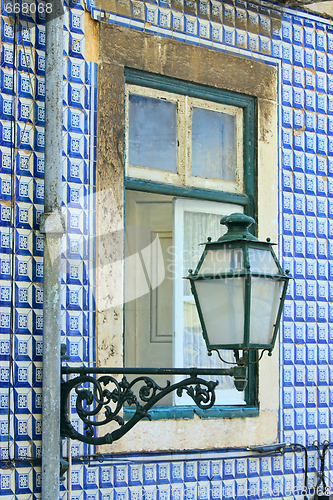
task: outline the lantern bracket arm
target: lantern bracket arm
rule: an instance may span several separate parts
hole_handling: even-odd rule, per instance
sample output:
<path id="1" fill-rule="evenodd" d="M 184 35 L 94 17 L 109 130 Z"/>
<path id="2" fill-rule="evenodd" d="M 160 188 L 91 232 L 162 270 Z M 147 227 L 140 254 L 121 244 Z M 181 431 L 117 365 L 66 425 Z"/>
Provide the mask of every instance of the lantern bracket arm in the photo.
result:
<path id="1" fill-rule="evenodd" d="M 247 382 L 247 367 L 237 365 L 229 368 L 213 369 L 189 368 L 185 369 L 169 368 L 126 368 L 71 366 L 61 366 L 61 436 L 95 445 L 110 444 L 122 437 L 144 418 L 150 419 L 149 410 L 167 395 L 175 391 L 179 398 L 185 393 L 189 396 L 199 408 L 204 410 L 212 407 L 216 401 L 216 395 L 215 390 L 219 381 L 209 380 L 208 377 L 232 376 L 236 387 L 239 391 L 243 391 Z M 150 375 L 186 376 L 181 380 L 176 380 L 173 384 L 168 380 L 164 386 L 158 385 Z M 122 411 L 127 407 L 136 409 L 133 415 L 125 422 Z M 73 423 L 69 414 L 68 405 L 69 398 L 73 415 Z M 103 434 L 101 427 L 111 424 Z"/>

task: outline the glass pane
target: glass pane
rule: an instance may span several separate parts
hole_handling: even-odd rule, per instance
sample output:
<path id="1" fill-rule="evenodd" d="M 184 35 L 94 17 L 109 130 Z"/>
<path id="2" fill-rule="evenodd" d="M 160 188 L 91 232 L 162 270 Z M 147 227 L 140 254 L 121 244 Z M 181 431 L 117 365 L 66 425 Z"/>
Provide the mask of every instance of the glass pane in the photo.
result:
<path id="1" fill-rule="evenodd" d="M 193 366 L 200 367 L 220 368 L 224 365 L 218 357 L 217 353 L 213 352 L 210 358 L 207 354 L 207 348 L 202 333 L 202 331 L 194 300 L 192 299 L 184 300 L 184 367 L 188 368 Z M 224 390 L 235 391 L 233 378 L 228 376 L 220 377 L 215 375 L 207 378 L 214 381 L 218 379 L 219 383 L 218 390 Z M 235 361 L 233 351 L 222 351 L 222 355 L 224 360 L 231 362 Z M 240 397 L 243 393 L 239 393 L 236 396 Z M 233 394 L 233 399 L 235 399 L 235 394 Z"/>
<path id="2" fill-rule="evenodd" d="M 283 289 L 283 282 L 270 279 L 260 278 L 251 278 L 251 288 L 250 337 L 250 344 L 271 344 L 273 333 L 273 329 L 276 319 Z"/>
<path id="3" fill-rule="evenodd" d="M 132 165 L 157 169 L 166 171 L 177 172 L 177 115 L 176 117 L 177 107 L 176 103 L 164 100 L 133 94 L 129 94 L 129 164 Z"/>
<path id="4" fill-rule="evenodd" d="M 216 275 L 224 273 L 238 272 L 244 269 L 243 249 L 237 248 L 232 249 L 209 250 L 199 270 L 199 274 L 212 274 Z"/>
<path id="5" fill-rule="evenodd" d="M 232 181 L 236 181 L 236 117 L 225 113 L 194 107 L 192 117 L 192 176 L 197 176 L 205 178 L 211 178 L 228 180 Z"/>
<path id="6" fill-rule="evenodd" d="M 249 248 L 249 260 L 251 268 L 251 273 L 268 274 L 280 274 L 279 270 L 274 259 L 272 254 L 270 250 L 257 249 L 253 248 Z"/>
<path id="7" fill-rule="evenodd" d="M 244 283 L 244 278 L 229 278 L 225 279 L 205 280 L 196 281 L 195 285 L 199 301 L 209 340 L 211 344 L 218 345 L 223 343 L 230 344 L 242 343 L 244 336 L 244 296 L 245 292 Z"/>

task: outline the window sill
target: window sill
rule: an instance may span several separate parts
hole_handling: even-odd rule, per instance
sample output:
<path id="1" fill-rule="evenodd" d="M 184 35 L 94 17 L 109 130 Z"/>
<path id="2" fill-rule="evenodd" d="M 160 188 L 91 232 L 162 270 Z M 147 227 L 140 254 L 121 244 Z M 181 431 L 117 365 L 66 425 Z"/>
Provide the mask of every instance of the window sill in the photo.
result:
<path id="1" fill-rule="evenodd" d="M 244 418 L 259 417 L 259 406 L 245 406 L 241 407 L 229 406 L 220 406 L 206 410 L 202 410 L 191 406 L 180 406 L 178 407 L 161 407 L 148 410 L 152 420 L 183 419 L 193 419 L 195 414 L 202 418 Z M 136 410 L 131 408 L 124 408 L 124 419 L 129 420 L 134 414 Z"/>

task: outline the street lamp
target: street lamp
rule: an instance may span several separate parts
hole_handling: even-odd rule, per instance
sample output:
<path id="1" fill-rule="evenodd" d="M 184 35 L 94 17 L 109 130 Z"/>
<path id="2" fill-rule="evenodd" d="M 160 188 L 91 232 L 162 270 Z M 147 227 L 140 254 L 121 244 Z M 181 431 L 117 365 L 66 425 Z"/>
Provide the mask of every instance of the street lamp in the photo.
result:
<path id="1" fill-rule="evenodd" d="M 214 243 L 209 238 L 195 272 L 189 270 L 189 278 L 208 351 L 223 349 L 242 350 L 246 352 L 251 349 L 273 350 L 287 289 L 289 277 L 282 269 L 273 250 L 272 244 L 268 238 L 264 243 L 260 241 L 247 230 L 254 223 L 254 219 L 241 213 L 235 213 L 221 218 L 221 224 L 226 225 L 229 231 Z"/>
<path id="2" fill-rule="evenodd" d="M 176 391 L 179 398 L 185 391 L 200 409 L 209 409 L 214 405 L 216 398 L 215 389 L 218 383 L 201 377 L 222 376 L 233 376 L 236 389 L 243 392 L 247 382 L 248 351 L 254 349 L 273 350 L 287 288 L 290 277 L 284 273 L 276 257 L 269 239 L 265 242 L 261 242 L 247 230 L 254 222 L 253 218 L 236 213 L 221 219 L 221 223 L 228 227 L 228 232 L 216 242 L 208 241 L 196 270 L 188 275 L 197 308 L 208 352 L 216 350 L 221 358 L 219 349 L 232 349 L 235 353 L 236 363 L 230 368 L 154 368 L 77 367 L 62 366 L 62 376 L 75 377 L 61 380 L 61 436 L 96 445 L 111 443 L 119 439 L 141 420 L 149 415 L 149 410 L 168 394 Z M 73 426 L 68 413 L 68 400 L 72 390 L 76 392 L 75 406 L 78 417 L 81 421 L 82 429 Z M 150 375 L 188 375 L 183 380 L 161 387 L 152 379 Z M 120 427 L 105 434 L 96 433 L 96 429 L 112 422 Z M 122 414 L 124 406 L 134 410 L 129 419 L 125 420 Z M 68 359 L 65 353 L 67 347 L 63 345 L 62 360 Z M 238 350 L 244 351 L 241 358 Z M 126 375 L 130 375 L 131 380 L 126 379 Z"/>

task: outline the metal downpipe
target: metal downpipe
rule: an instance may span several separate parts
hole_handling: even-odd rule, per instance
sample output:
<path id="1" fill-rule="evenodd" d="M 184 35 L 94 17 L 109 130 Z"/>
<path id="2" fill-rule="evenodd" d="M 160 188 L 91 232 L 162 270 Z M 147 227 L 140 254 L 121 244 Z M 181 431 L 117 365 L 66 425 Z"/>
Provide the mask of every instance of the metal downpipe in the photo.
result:
<path id="1" fill-rule="evenodd" d="M 59 500 L 60 442 L 60 322 L 60 290 L 61 282 L 60 269 L 61 241 L 65 228 L 61 213 L 62 193 L 62 119 L 63 59 L 63 4 L 57 0 L 52 3 L 52 13 L 46 17 L 46 42 L 45 53 L 46 63 L 45 86 L 45 154 L 44 199 L 44 212 L 40 222 L 40 230 L 44 235 L 44 280 L 43 289 L 44 293 L 43 318 L 43 386 L 42 390 L 43 400 L 42 423 L 42 500 Z"/>

